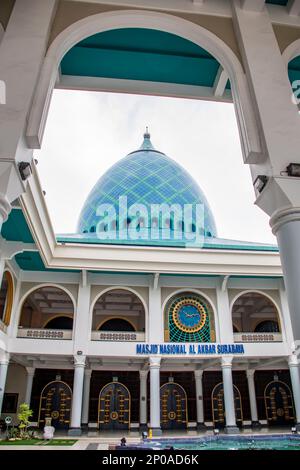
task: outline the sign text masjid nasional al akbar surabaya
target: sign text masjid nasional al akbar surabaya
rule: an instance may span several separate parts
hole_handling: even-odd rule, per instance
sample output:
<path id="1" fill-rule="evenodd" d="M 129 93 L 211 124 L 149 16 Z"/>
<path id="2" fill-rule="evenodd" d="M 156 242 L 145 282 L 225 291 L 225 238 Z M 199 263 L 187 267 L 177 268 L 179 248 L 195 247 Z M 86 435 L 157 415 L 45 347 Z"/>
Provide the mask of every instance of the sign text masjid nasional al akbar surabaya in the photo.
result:
<path id="1" fill-rule="evenodd" d="M 206 355 L 204 354 L 211 355 L 236 354 L 243 354 L 245 353 L 243 344 L 174 344 L 148 344 L 140 343 L 136 345 L 136 354 L 141 355 Z"/>

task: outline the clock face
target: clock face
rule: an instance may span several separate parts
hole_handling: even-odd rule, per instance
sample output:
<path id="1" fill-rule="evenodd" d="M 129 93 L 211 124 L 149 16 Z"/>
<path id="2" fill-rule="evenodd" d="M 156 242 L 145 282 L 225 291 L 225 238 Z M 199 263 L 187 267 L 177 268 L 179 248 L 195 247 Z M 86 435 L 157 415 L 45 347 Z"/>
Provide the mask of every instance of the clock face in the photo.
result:
<path id="1" fill-rule="evenodd" d="M 175 324 L 181 331 L 188 332 L 196 332 L 200 330 L 204 325 L 206 320 L 206 313 L 204 307 L 195 299 L 189 298 L 185 298 L 176 303 L 173 310 L 173 320 Z"/>

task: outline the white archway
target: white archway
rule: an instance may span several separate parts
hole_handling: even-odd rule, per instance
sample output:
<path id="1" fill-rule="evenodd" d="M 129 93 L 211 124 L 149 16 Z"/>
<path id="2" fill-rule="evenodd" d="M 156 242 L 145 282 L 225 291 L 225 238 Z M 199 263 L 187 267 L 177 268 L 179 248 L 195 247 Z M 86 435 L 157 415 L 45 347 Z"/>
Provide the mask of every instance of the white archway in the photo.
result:
<path id="1" fill-rule="evenodd" d="M 259 294 L 265 297 L 273 304 L 276 309 L 279 323 L 280 331 L 282 335 L 284 340 L 286 341 L 286 329 L 281 309 L 276 301 L 269 294 L 264 291 L 257 289 L 248 289 L 240 292 L 236 295 L 234 297 L 230 303 L 230 307 L 231 319 L 232 317 L 232 311 L 235 303 L 239 298 L 245 294 L 249 294 L 253 293 L 255 294 Z"/>
<path id="2" fill-rule="evenodd" d="M 13 334 L 13 336 L 16 336 L 21 318 L 22 309 L 24 304 L 24 303 L 30 294 L 35 291 L 45 287 L 54 287 L 65 292 L 67 294 L 71 301 L 73 305 L 73 320 L 76 320 L 76 304 L 75 299 L 72 293 L 66 288 L 65 287 L 58 284 L 53 283 L 49 282 L 51 283 L 44 283 L 34 286 L 26 291 L 18 303 L 17 313 L 16 317 L 15 326 Z M 73 323 L 73 331 L 75 325 Z"/>
<path id="3" fill-rule="evenodd" d="M 100 293 L 96 295 L 92 302 L 90 306 L 90 313 L 89 311 L 90 318 L 94 318 L 93 317 L 94 308 L 98 300 L 105 294 L 111 291 L 118 290 L 122 290 L 130 292 L 134 294 L 140 301 L 143 306 L 145 315 L 145 341 L 149 340 L 148 339 L 149 333 L 148 321 L 149 317 L 148 310 L 148 306 L 142 296 L 134 289 L 130 287 L 124 286 L 110 286 L 110 287 L 103 289 Z"/>
<path id="4" fill-rule="evenodd" d="M 132 10 L 124 10 L 97 14 L 89 16 L 74 23 L 61 32 L 54 40 L 47 51 L 29 116 L 26 137 L 29 148 L 40 148 L 47 118 L 51 98 L 55 83 L 60 62 L 67 51 L 81 40 L 94 34 L 110 30 L 124 28 L 142 28 L 159 30 L 177 35 L 194 43 L 205 49 L 218 60 L 228 74 L 231 84 L 244 159 L 246 162 L 253 163 L 259 161 L 262 153 L 257 125 L 246 78 L 243 68 L 238 58 L 227 44 L 210 31 L 190 21 L 168 14 L 148 11 Z"/>

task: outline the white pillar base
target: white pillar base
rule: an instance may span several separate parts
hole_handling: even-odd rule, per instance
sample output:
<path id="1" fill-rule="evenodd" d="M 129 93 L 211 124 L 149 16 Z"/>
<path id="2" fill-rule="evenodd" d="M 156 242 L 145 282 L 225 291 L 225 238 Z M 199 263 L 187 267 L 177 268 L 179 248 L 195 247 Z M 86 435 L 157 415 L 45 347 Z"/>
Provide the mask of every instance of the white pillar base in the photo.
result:
<path id="1" fill-rule="evenodd" d="M 240 432 L 239 428 L 236 426 L 226 426 L 224 430 L 225 433 L 228 434 L 239 434 Z"/>
<path id="2" fill-rule="evenodd" d="M 68 431 L 68 436 L 70 436 L 77 437 L 82 435 L 82 429 L 80 428 L 70 428 Z"/>
<path id="3" fill-rule="evenodd" d="M 162 431 L 161 428 L 151 428 L 152 430 L 152 436 L 160 436 L 162 435 Z"/>

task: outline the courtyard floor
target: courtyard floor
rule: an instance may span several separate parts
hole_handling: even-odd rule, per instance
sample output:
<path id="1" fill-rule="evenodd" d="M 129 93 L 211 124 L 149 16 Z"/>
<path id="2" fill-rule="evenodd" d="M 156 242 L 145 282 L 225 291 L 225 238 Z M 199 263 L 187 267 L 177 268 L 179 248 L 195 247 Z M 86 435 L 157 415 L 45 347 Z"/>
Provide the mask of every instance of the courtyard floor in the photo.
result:
<path id="1" fill-rule="evenodd" d="M 84 433 L 79 437 L 73 438 L 62 432 L 55 432 L 55 438 L 60 439 L 78 440 L 71 446 L 65 445 L 61 446 L 43 445 L 1 445 L 0 450 L 41 450 L 39 451 L 48 450 L 108 450 L 110 446 L 119 445 L 121 437 L 125 437 L 128 445 L 135 445 L 142 442 L 141 433 L 137 431 L 123 432 L 103 432 L 91 431 Z M 213 435 L 213 430 L 205 431 L 164 431 L 162 435 L 158 439 L 183 438 L 193 438 Z M 284 434 L 291 435 L 291 431 L 290 428 L 263 428 L 260 430 L 253 430 L 249 428 L 241 431 L 240 435 L 265 435 Z M 1 440 L 6 436 L 2 433 L 0 435 Z"/>

